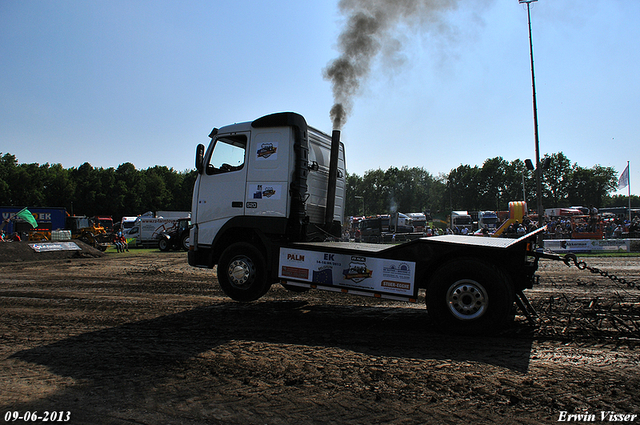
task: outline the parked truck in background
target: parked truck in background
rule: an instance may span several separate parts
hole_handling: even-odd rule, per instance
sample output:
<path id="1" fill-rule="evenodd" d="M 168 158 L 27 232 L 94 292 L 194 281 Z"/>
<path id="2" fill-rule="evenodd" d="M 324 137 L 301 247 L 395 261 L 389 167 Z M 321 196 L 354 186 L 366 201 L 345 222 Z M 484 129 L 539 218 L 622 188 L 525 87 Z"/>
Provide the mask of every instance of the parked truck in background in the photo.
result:
<path id="1" fill-rule="evenodd" d="M 388 245 L 329 241 L 339 239 L 343 214 L 346 172 L 344 150 L 339 131 L 334 130 L 331 136 L 309 126 L 301 115 L 289 112 L 268 115 L 249 122 L 243 122 L 213 129 L 208 147 L 198 145 L 196 151 L 197 176 L 193 191 L 192 222 L 188 260 L 191 266 L 211 268 L 217 265 L 217 280 L 224 293 L 235 301 L 248 302 L 261 298 L 276 281 L 291 290 L 319 289 L 417 303 L 420 289 L 427 289 L 425 297 L 429 315 L 442 326 L 465 333 L 490 332 L 507 323 L 513 316 L 514 303 L 526 312 L 528 304 L 523 291 L 534 285 L 539 256 L 535 250 L 535 232 L 515 240 L 451 235 L 417 239 L 403 244 Z"/>
<path id="2" fill-rule="evenodd" d="M 94 223 L 98 225 L 103 228 L 104 228 L 105 232 L 112 234 L 114 230 L 114 225 L 113 218 L 110 216 L 94 216 L 92 219 Z"/>
<path id="3" fill-rule="evenodd" d="M 573 207 L 569 207 L 565 208 L 553 208 L 545 209 L 544 215 L 550 217 L 554 217 L 575 216 L 583 214 L 581 210 L 577 208 Z"/>
<path id="4" fill-rule="evenodd" d="M 169 233 L 173 231 L 177 228 L 179 219 L 173 218 L 154 217 L 148 216 L 138 216 L 132 227 L 123 232 L 123 236 L 128 240 L 130 247 L 154 247 L 158 246 L 159 241 L 163 233 Z"/>
<path id="5" fill-rule="evenodd" d="M 123 216 L 119 222 L 114 226 L 116 231 L 118 232 L 122 232 L 124 234 L 130 230 L 134 225 L 137 218 L 137 216 Z"/>
<path id="6" fill-rule="evenodd" d="M 470 234 L 473 226 L 472 218 L 467 211 L 452 211 L 450 218 L 451 229 L 455 231 L 457 230 L 461 231 L 465 228 Z"/>
<path id="7" fill-rule="evenodd" d="M 411 223 L 413 227 L 415 232 L 425 232 L 425 231 L 427 227 L 427 218 L 425 214 L 423 213 L 407 213 L 407 216 L 411 218 Z"/>
<path id="8" fill-rule="evenodd" d="M 390 214 L 389 231 L 395 233 L 414 233 L 414 228 L 412 224 L 412 218 L 407 215 L 403 213 L 396 212 Z"/>
<path id="9" fill-rule="evenodd" d="M 498 228 L 500 221 L 496 212 L 494 211 L 478 211 L 478 228 L 482 229 L 486 228 L 489 232 L 493 232 Z"/>
<path id="10" fill-rule="evenodd" d="M 376 217 L 368 217 L 360 220 L 358 224 L 360 233 L 360 241 L 366 243 L 380 243 L 384 241 L 384 234 L 382 226 L 382 218 L 378 216 Z"/>
<path id="11" fill-rule="evenodd" d="M 190 218 L 192 212 L 188 211 L 156 211 L 155 213 L 151 212 L 148 212 L 143 215 L 151 215 L 158 218 L 172 218 L 177 219 L 186 218 Z"/>

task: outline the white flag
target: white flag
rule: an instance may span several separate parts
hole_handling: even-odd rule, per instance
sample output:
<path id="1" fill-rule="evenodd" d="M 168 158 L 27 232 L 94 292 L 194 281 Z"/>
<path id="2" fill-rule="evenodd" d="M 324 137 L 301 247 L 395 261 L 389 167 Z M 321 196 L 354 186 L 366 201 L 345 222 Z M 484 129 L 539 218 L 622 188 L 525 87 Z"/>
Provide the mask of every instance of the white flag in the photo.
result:
<path id="1" fill-rule="evenodd" d="M 622 189 L 626 188 L 629 184 L 629 166 L 627 166 L 620 176 L 618 183 L 618 189 Z"/>

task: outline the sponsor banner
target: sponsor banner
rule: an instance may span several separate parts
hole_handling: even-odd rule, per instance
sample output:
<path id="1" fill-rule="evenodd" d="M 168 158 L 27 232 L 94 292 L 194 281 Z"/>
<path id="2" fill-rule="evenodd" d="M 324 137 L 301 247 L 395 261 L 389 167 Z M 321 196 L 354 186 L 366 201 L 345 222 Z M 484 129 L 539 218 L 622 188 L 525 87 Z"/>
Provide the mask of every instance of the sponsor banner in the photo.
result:
<path id="1" fill-rule="evenodd" d="M 600 240 L 588 239 L 568 239 L 566 240 L 544 240 L 544 248 L 554 252 L 562 253 L 565 252 L 630 252 L 630 239 L 604 239 Z"/>
<path id="2" fill-rule="evenodd" d="M 279 278 L 297 280 L 313 284 L 360 289 L 383 293 L 411 296 L 414 294 L 415 262 L 376 258 L 347 254 L 343 254 L 287 248 L 280 248 Z"/>
<path id="3" fill-rule="evenodd" d="M 29 243 L 29 245 L 34 251 L 39 253 L 42 252 L 68 251 L 81 250 L 81 248 L 74 242 L 45 242 L 41 243 Z"/>

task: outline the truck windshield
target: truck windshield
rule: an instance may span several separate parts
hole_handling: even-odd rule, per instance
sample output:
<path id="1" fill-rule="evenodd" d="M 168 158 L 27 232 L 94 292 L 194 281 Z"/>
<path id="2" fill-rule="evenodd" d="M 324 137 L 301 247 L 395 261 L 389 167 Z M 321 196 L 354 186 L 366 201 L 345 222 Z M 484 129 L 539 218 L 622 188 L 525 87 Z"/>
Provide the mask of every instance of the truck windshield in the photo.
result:
<path id="1" fill-rule="evenodd" d="M 209 162 L 207 166 L 207 174 L 213 174 L 240 170 L 243 166 L 245 161 L 246 136 L 242 135 L 230 136 L 217 139 Z"/>
<path id="2" fill-rule="evenodd" d="M 454 225 L 467 225 L 471 224 L 471 217 L 469 216 L 457 216 L 459 217 L 454 217 Z"/>

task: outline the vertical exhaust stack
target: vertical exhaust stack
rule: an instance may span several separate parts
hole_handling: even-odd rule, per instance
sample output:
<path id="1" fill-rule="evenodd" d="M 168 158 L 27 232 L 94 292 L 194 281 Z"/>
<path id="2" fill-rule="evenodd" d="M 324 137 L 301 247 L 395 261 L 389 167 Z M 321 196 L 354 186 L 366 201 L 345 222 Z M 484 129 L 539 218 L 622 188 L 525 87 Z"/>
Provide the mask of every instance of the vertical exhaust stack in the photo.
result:
<path id="1" fill-rule="evenodd" d="M 327 199 L 325 213 L 325 227 L 327 231 L 333 234 L 332 230 L 333 226 L 333 220 L 335 208 L 335 203 L 337 179 L 338 165 L 339 154 L 340 136 L 341 132 L 338 130 L 333 130 L 331 140 L 331 144 L 328 181 L 327 192 Z"/>

